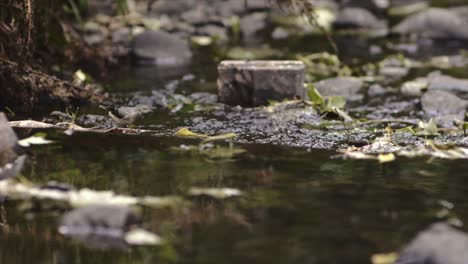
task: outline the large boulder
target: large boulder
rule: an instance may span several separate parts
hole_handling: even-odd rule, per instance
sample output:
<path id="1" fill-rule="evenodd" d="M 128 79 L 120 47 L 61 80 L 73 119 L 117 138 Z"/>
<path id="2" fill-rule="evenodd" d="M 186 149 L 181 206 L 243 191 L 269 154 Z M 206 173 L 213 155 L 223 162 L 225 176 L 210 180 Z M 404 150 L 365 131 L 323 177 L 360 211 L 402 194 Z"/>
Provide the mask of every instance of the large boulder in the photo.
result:
<path id="1" fill-rule="evenodd" d="M 425 37 L 433 38 L 452 39 L 459 39 L 468 40 L 468 27 L 465 20 L 456 13 L 442 8 L 431 8 L 424 11 L 409 16 L 393 28 L 393 32 L 404 35 L 415 34 Z"/>
<path id="2" fill-rule="evenodd" d="M 147 64 L 160 66 L 175 67 L 189 64 L 191 60 L 192 54 L 188 40 L 184 39 L 178 37 L 162 31 L 145 31 L 134 38 L 132 45 L 132 52 L 138 64 Z"/>
<path id="3" fill-rule="evenodd" d="M 468 235 L 444 223 L 438 223 L 432 225 L 427 229 L 418 234 L 414 240 L 412 241 L 404 248 L 395 264 L 464 264 L 468 263 Z"/>

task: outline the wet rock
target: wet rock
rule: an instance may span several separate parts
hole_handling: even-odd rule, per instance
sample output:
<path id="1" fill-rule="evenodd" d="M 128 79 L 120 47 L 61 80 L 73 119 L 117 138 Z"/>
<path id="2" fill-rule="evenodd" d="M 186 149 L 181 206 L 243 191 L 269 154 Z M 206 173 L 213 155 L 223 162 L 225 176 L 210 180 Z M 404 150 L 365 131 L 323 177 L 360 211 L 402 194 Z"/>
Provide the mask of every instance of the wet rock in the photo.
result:
<path id="1" fill-rule="evenodd" d="M 26 155 L 22 155 L 15 160 L 11 163 L 6 164 L 2 167 L 0 167 L 0 180 L 2 180 L 16 177 L 19 174 L 23 167 L 24 163 L 26 159 Z"/>
<path id="2" fill-rule="evenodd" d="M 81 115 L 77 118 L 76 123 L 81 126 L 90 128 L 91 127 L 100 128 L 107 129 L 105 128 L 110 128 L 115 126 L 115 122 L 111 121 L 113 120 L 107 116 L 97 115 L 87 114 L 85 115 Z"/>
<path id="3" fill-rule="evenodd" d="M 381 75 L 385 76 L 387 80 L 391 82 L 399 80 L 407 75 L 409 71 L 410 67 L 409 62 L 404 58 L 397 56 L 389 56 L 378 63 L 379 75 Z"/>
<path id="4" fill-rule="evenodd" d="M 336 77 L 334 78 L 327 79 L 314 83 L 315 87 L 320 94 L 324 96 L 343 96 L 350 100 L 357 100 L 363 97 L 357 93 L 362 89 L 364 84 L 362 80 L 358 78 L 352 77 Z"/>
<path id="5" fill-rule="evenodd" d="M 255 106 L 266 104 L 270 101 L 281 101 L 285 99 L 300 98 L 304 98 L 305 94 L 304 84 L 305 67 L 303 63 L 299 61 L 222 61 L 218 67 L 218 95 L 220 102 L 230 105 Z"/>
<path id="6" fill-rule="evenodd" d="M 429 9 L 410 16 L 394 27 L 393 30 L 396 33 L 405 35 L 412 34 L 416 34 L 424 37 L 433 38 L 463 39 L 468 40 L 468 28 L 465 23 L 466 21 L 455 13 L 441 8 L 431 8 Z"/>
<path id="7" fill-rule="evenodd" d="M 200 104 L 214 104 L 217 102 L 218 98 L 216 94 L 207 93 L 203 92 L 198 92 L 196 93 L 192 93 L 189 97 L 189 99 L 193 101 L 193 103 Z"/>
<path id="8" fill-rule="evenodd" d="M 197 5 L 198 0 L 173 0 L 169 1 L 155 1 L 151 7 L 150 14 L 175 16 L 181 14 L 186 11 L 191 9 Z M 141 5 L 140 10 L 144 12 L 147 10 L 147 1 L 139 1 Z"/>
<path id="9" fill-rule="evenodd" d="M 366 9 L 362 8 L 354 7 L 348 7 L 341 10 L 333 24 L 334 27 L 338 29 L 347 28 L 386 28 L 386 23 L 379 20 L 376 16 Z"/>
<path id="10" fill-rule="evenodd" d="M 427 78 L 421 77 L 423 78 L 418 78 L 414 80 L 405 82 L 402 86 L 401 89 L 401 93 L 405 96 L 410 96 L 415 97 L 420 96 L 424 93 L 422 92 L 428 89 L 427 88 L 429 84 Z"/>
<path id="11" fill-rule="evenodd" d="M 131 40 L 132 33 L 130 28 L 126 27 L 121 27 L 112 32 L 112 41 L 113 43 L 122 44 L 129 44 Z"/>
<path id="12" fill-rule="evenodd" d="M 107 29 L 95 22 L 90 21 L 85 23 L 83 27 L 84 35 L 83 37 L 85 42 L 89 45 L 95 45 L 100 43 L 104 41 L 107 37 L 108 33 Z"/>
<path id="13" fill-rule="evenodd" d="M 451 77 L 452 76 L 443 75 L 438 71 L 429 74 L 427 77 L 429 83 L 428 88 L 428 90 L 441 90 L 459 92 L 468 92 L 468 79 L 462 79 Z"/>
<path id="14" fill-rule="evenodd" d="M 153 111 L 153 109 L 147 105 L 139 104 L 140 105 L 132 106 L 126 106 L 120 107 L 116 110 L 120 116 L 117 116 L 113 114 L 113 113 L 109 111 L 109 115 L 112 119 L 115 122 L 119 125 L 129 125 L 133 124 L 136 120 L 140 118 L 144 115 Z"/>
<path id="15" fill-rule="evenodd" d="M 137 62 L 141 64 L 151 64 L 161 66 L 174 67 L 189 64 L 192 56 L 188 40 L 183 39 L 162 31 L 147 31 L 136 36 L 133 41 L 132 46 L 132 52 Z"/>
<path id="16" fill-rule="evenodd" d="M 242 34 L 242 38 L 244 42 L 250 43 L 255 42 L 260 40 L 258 34 L 258 33 L 266 28 L 267 24 L 266 25 L 267 13 L 255 13 L 247 15 L 241 18 L 240 23 L 240 27 Z"/>
<path id="17" fill-rule="evenodd" d="M 456 78 L 449 76 L 441 74 L 438 70 L 429 74 L 425 77 L 421 77 L 411 81 L 405 82 L 402 86 L 401 91 L 403 95 L 410 96 L 421 96 L 425 90 L 438 90 L 455 92 L 460 93 L 468 93 L 468 79 L 464 79 Z"/>
<path id="18" fill-rule="evenodd" d="M 8 157 L 12 155 L 13 151 L 13 148 L 16 146 L 18 139 L 15 133 L 11 127 L 9 126 L 7 117 L 4 113 L 0 112 L 0 164 L 4 162 Z"/>
<path id="19" fill-rule="evenodd" d="M 372 97 L 373 96 L 380 96 L 386 94 L 388 91 L 382 86 L 378 84 L 374 84 L 370 86 L 368 90 L 368 95 Z"/>
<path id="20" fill-rule="evenodd" d="M 216 25 L 214 25 L 210 24 L 199 28 L 197 29 L 197 33 L 201 35 L 205 35 L 209 36 L 216 37 L 218 41 L 225 42 L 228 40 L 228 36 L 226 28 Z"/>
<path id="21" fill-rule="evenodd" d="M 464 120 L 466 109 L 468 102 L 449 92 L 437 90 L 430 90 L 423 95 L 421 99 L 421 106 L 425 113 L 426 117 L 430 117 L 435 119 L 436 123 L 444 127 L 452 127 L 454 119 Z"/>
<path id="22" fill-rule="evenodd" d="M 369 10 L 376 11 L 381 11 L 389 7 L 390 5 L 390 1 L 388 0 L 346 0 L 341 2 L 347 7 L 357 7 Z"/>
<path id="23" fill-rule="evenodd" d="M 427 229 L 421 232 L 404 248 L 395 264 L 424 264 L 428 263 L 435 264 L 463 264 L 468 263 L 468 251 L 466 250 L 468 247 L 468 235 L 444 223 L 438 223 L 432 225 Z"/>
<path id="24" fill-rule="evenodd" d="M 275 28 L 271 35 L 272 38 L 278 40 L 283 39 L 287 39 L 289 37 L 289 33 L 285 28 L 281 27 L 276 27 L 278 28 Z"/>
<path id="25" fill-rule="evenodd" d="M 131 228 L 141 224 L 141 217 L 137 211 L 131 208 L 123 206 L 87 206 L 85 207 L 76 209 L 67 213 L 62 217 L 59 232 L 64 235 L 77 239 L 91 246 L 101 248 L 117 247 L 118 248 L 125 246 L 124 236 Z"/>

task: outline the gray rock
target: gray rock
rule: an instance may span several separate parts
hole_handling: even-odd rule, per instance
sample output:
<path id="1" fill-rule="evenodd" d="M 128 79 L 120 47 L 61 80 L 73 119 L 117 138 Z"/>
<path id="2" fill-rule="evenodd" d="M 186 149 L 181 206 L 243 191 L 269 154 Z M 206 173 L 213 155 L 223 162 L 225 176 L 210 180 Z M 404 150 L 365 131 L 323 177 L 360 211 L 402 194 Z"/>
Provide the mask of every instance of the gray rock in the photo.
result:
<path id="1" fill-rule="evenodd" d="M 452 76 L 443 75 L 439 72 L 437 71 L 429 74 L 427 77 L 429 83 L 428 88 L 430 90 L 440 90 L 460 92 L 468 92 L 468 79 L 462 79 L 451 77 Z"/>
<path id="2" fill-rule="evenodd" d="M 438 223 L 430 226 L 428 229 L 421 232 L 404 248 L 395 264 L 464 264 L 468 263 L 468 235 L 444 223 Z"/>
<path id="3" fill-rule="evenodd" d="M 251 106 L 255 106 L 267 104 L 269 100 L 280 101 L 287 99 L 298 98 L 300 99 L 305 97 L 304 80 L 305 74 L 304 70 L 305 66 L 301 61 L 222 61 L 218 67 L 218 95 L 220 102 L 231 105 Z"/>
<path id="4" fill-rule="evenodd" d="M 24 163 L 26 159 L 26 155 L 22 155 L 15 160 L 11 163 L 6 164 L 2 167 L 0 167 L 0 180 L 2 180 L 16 177 L 19 174 L 23 167 Z"/>
<path id="5" fill-rule="evenodd" d="M 103 248 L 125 247 L 124 235 L 133 227 L 141 225 L 141 216 L 137 211 L 129 207 L 121 206 L 88 206 L 79 208 L 67 213 L 62 217 L 59 232 L 64 235 L 81 241 L 92 247 Z"/>
<path id="6" fill-rule="evenodd" d="M 109 111 L 109 116 L 119 125 L 129 125 L 133 124 L 136 120 L 140 118 L 145 114 L 152 112 L 153 110 L 150 106 L 142 104 L 138 104 L 140 105 L 132 106 L 127 106 L 119 107 L 117 111 L 120 116 L 120 117 L 116 116 L 110 112 Z"/>
<path id="7" fill-rule="evenodd" d="M 244 42 L 249 43 L 255 42 L 260 40 L 258 33 L 266 28 L 267 24 L 266 23 L 267 15 L 268 17 L 267 13 L 261 12 L 259 13 L 253 13 L 245 16 L 241 18 L 240 23 L 240 27 L 242 34 L 242 38 Z"/>
<path id="8" fill-rule="evenodd" d="M 130 43 L 132 34 L 131 31 L 131 29 L 127 27 L 121 27 L 112 32 L 112 39 L 113 43 L 123 44 L 127 44 Z"/>
<path id="9" fill-rule="evenodd" d="M 349 7 L 343 9 L 337 16 L 337 18 L 333 24 L 335 28 L 382 28 L 386 27 L 386 23 L 380 20 L 373 14 L 369 11 L 363 8 L 353 7 Z"/>
<path id="10" fill-rule="evenodd" d="M 198 104 L 213 104 L 217 102 L 218 98 L 216 94 L 214 94 L 203 92 L 198 92 L 190 94 L 189 99 Z"/>
<path id="11" fill-rule="evenodd" d="M 378 84 L 374 84 L 370 86 L 368 90 L 368 95 L 371 96 L 378 96 L 383 95 L 387 93 L 388 93 L 387 89 L 386 89 L 382 86 Z"/>
<path id="12" fill-rule="evenodd" d="M 454 119 L 463 120 L 464 118 L 467 105 L 468 107 L 468 102 L 449 92 L 438 90 L 430 90 L 424 94 L 421 99 L 421 106 L 425 113 L 426 117 L 431 118 L 435 118 L 436 123 L 441 126 L 446 127 L 452 127 Z"/>
<path id="13" fill-rule="evenodd" d="M 440 8 L 432 8 L 409 16 L 393 28 L 393 32 L 406 35 L 409 34 L 416 34 L 424 37 L 435 38 L 462 39 L 468 39 L 468 27 L 465 20 L 457 15 L 455 12 Z"/>
<path id="14" fill-rule="evenodd" d="M 9 126 L 7 117 L 4 113 L 0 112 L 0 155 L 7 152 L 11 152 L 13 148 L 17 143 L 18 138 L 12 128 Z"/>
<path id="15" fill-rule="evenodd" d="M 155 1 L 153 5 L 151 7 L 151 14 L 156 15 L 164 15 L 175 16 L 181 14 L 186 11 L 190 10 L 195 6 L 196 6 L 198 1 L 196 0 L 172 0 L 170 1 Z M 147 5 L 146 1 L 137 1 L 142 3 L 143 7 L 139 9 L 142 11 L 147 9 Z"/>
<path id="16" fill-rule="evenodd" d="M 324 96 L 343 96 L 351 100 L 358 99 L 358 92 L 362 89 L 364 84 L 362 80 L 354 77 L 336 77 L 327 79 L 314 83 L 315 87 L 320 94 Z"/>
<path id="17" fill-rule="evenodd" d="M 228 40 L 228 36 L 226 28 L 220 26 L 209 24 L 210 25 L 203 26 L 197 29 L 198 34 L 202 35 L 206 35 L 216 37 L 218 41 L 225 42 Z"/>
<path id="18" fill-rule="evenodd" d="M 182 39 L 168 33 L 160 31 L 147 31 L 135 37 L 132 44 L 132 52 L 136 59 L 140 63 L 171 67 L 185 65 L 189 64 L 192 56 L 188 40 Z"/>

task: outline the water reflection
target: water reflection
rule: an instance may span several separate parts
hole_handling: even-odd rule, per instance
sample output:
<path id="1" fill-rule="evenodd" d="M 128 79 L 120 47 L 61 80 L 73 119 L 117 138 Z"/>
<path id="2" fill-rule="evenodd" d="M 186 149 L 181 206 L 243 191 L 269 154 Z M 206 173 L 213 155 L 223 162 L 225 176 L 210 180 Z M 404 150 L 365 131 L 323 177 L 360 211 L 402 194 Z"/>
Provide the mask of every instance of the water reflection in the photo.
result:
<path id="1" fill-rule="evenodd" d="M 454 214 L 463 220 L 468 218 L 468 201 L 464 200 L 468 178 L 463 172 L 468 165 L 452 161 L 434 161 L 429 163 L 424 159 L 399 159 L 395 162 L 383 165 L 370 161 L 340 160 L 332 158 L 333 153 L 326 151 L 306 151 L 297 149 L 255 145 L 245 145 L 246 154 L 228 161 L 211 159 L 196 153 L 180 153 L 168 151 L 172 147 L 193 142 L 166 138 L 145 138 L 129 136 L 109 136 L 105 141 L 92 136 L 76 134 L 72 137 L 58 137 L 60 144 L 31 149 L 29 155 L 31 159 L 24 173 L 26 178 L 38 183 L 54 180 L 71 183 L 79 187 L 91 187 L 95 189 L 112 189 L 120 193 L 139 195 L 182 195 L 193 204 L 185 210 L 145 210 L 144 226 L 166 238 L 168 243 L 161 247 L 132 248 L 122 251 L 105 251 L 93 250 L 80 243 L 74 242 L 57 235 L 57 215 L 52 212 L 28 214 L 16 210 L 21 206 L 6 199 L 0 239 L 1 263 L 202 263 L 281 263 L 354 263 L 368 263 L 372 253 L 396 251 L 419 230 L 432 221 L 441 207 L 437 201 L 444 199 L 455 204 Z M 193 186 L 204 187 L 233 187 L 243 191 L 245 196 L 220 201 L 209 197 L 187 197 L 187 190 Z"/>

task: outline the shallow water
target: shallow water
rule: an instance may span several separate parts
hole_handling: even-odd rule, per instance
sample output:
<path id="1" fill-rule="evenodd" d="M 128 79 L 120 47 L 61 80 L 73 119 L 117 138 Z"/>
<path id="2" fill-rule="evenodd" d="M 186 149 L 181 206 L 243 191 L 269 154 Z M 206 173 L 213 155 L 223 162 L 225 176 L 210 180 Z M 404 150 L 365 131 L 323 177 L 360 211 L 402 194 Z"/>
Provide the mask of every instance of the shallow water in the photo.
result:
<path id="1" fill-rule="evenodd" d="M 164 237 L 168 243 L 158 247 L 135 247 L 123 250 L 98 250 L 56 234 L 60 212 L 49 208 L 38 208 L 34 201 L 24 202 L 5 200 L 0 209 L 0 263 L 17 264 L 42 263 L 321 263 L 369 263 L 371 254 L 396 251 L 418 232 L 432 222 L 443 208 L 439 201 L 447 201 L 456 205 L 451 213 L 463 221 L 468 219 L 468 178 L 466 162 L 399 158 L 395 162 L 383 164 L 373 161 L 341 160 L 334 151 L 312 150 L 265 145 L 235 145 L 247 151 L 241 155 L 231 159 L 218 159 L 198 153 L 180 153 L 171 149 L 182 144 L 195 145 L 196 141 L 162 137 L 147 136 L 76 134 L 71 137 L 49 131 L 49 138 L 56 140 L 56 144 L 26 149 L 29 160 L 23 172 L 25 178 L 38 184 L 56 181 L 68 183 L 81 188 L 90 188 L 140 196 L 185 195 L 190 187 L 224 187 L 239 188 L 245 195 L 223 201 L 185 197 L 193 202 L 192 207 L 184 212 L 149 211 L 144 214 L 144 226 Z M 197 55 L 194 65 L 175 74 L 148 68 L 139 69 L 123 68 L 105 80 L 107 90 L 126 98 L 135 92 L 149 93 L 152 89 L 162 89 L 176 82 L 178 92 L 186 94 L 196 91 L 215 92 L 216 60 Z M 143 125 L 166 122 L 181 122 L 180 115 L 171 115 L 164 111 L 152 115 L 143 121 Z M 316 45 L 291 44 L 289 52 L 312 52 L 324 50 L 326 44 L 323 39 Z M 376 59 L 358 53 L 364 44 L 357 42 L 346 50 L 362 63 Z M 85 112 L 100 111 L 95 109 L 81 109 Z M 32 134 L 28 131 L 19 131 L 21 135 Z M 312 38 L 301 43 L 319 41 Z M 182 77 L 193 74 L 184 82 Z M 272 45 L 284 46 L 281 42 Z M 347 61 L 354 61 L 351 56 Z"/>
<path id="2" fill-rule="evenodd" d="M 54 180 L 102 190 L 112 189 L 119 193 L 138 195 L 183 195 L 191 186 L 240 188 L 244 193 L 244 197 L 221 201 L 195 199 L 193 207 L 188 213 L 169 217 L 163 213 L 151 212 L 145 216 L 145 225 L 161 232 L 171 239 L 165 246 L 134 248 L 126 250 L 94 250 L 56 234 L 56 217 L 54 213 L 35 213 L 34 209 L 24 212 L 17 208 L 28 208 L 23 204 L 7 200 L 2 207 L 2 234 L 0 238 L 0 263 L 167 263 L 335 263 L 369 263 L 371 254 L 396 250 L 434 218 L 442 208 L 437 201 L 446 200 L 456 205 L 453 212 L 461 219 L 468 219 L 468 203 L 466 197 L 468 176 L 465 172 L 468 168 L 468 164 L 455 161 L 436 161 L 400 159 L 393 163 L 381 165 L 374 161 L 343 160 L 333 157 L 334 153 L 329 151 L 307 151 L 299 149 L 257 145 L 243 145 L 248 152 L 233 160 L 213 160 L 201 155 L 169 152 L 170 146 L 195 143 L 190 141 L 167 138 L 150 138 L 130 136 L 99 136 L 83 134 L 70 137 L 55 136 L 59 143 L 29 150 L 30 161 L 24 172 L 25 177 L 39 183 Z"/>

